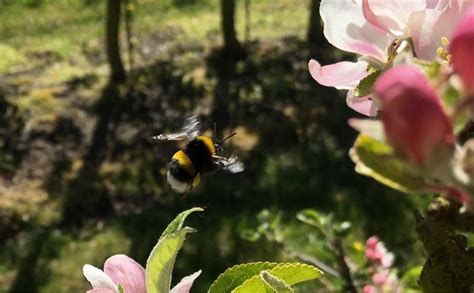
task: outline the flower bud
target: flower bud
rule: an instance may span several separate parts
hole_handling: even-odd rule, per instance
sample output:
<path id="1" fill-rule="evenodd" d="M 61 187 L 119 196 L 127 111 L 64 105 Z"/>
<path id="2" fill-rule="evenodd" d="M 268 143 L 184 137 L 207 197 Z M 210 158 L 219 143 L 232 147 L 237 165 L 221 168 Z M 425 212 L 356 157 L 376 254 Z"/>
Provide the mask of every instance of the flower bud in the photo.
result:
<path id="1" fill-rule="evenodd" d="M 474 94 L 474 60 L 473 56 L 474 50 L 474 7 L 471 7 L 464 13 L 454 30 L 451 40 L 449 50 L 452 57 L 452 62 L 454 69 L 461 79 L 465 87 L 469 94 Z"/>
<path id="2" fill-rule="evenodd" d="M 365 254 L 367 259 L 372 262 L 376 265 L 384 268 L 388 268 L 393 264 L 394 256 L 392 253 L 387 250 L 383 242 L 379 240 L 376 236 L 371 236 L 366 243 L 366 252 Z"/>
<path id="3" fill-rule="evenodd" d="M 436 149 L 442 146 L 454 146 L 454 136 L 450 120 L 443 110 L 440 100 L 424 75 L 417 68 L 407 65 L 400 65 L 385 72 L 377 81 L 374 86 L 374 92 L 382 110 L 382 121 L 388 142 L 399 152 L 415 164 L 423 165 Z"/>

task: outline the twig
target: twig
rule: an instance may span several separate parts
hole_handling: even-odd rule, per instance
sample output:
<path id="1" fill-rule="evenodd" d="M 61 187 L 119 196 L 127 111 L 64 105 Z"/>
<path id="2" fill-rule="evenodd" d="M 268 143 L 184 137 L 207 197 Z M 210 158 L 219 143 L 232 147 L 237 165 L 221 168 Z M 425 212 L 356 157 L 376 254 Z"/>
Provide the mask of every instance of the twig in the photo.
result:
<path id="1" fill-rule="evenodd" d="M 336 253 L 337 258 L 339 263 L 341 275 L 346 282 L 346 292 L 357 293 L 357 290 L 351 275 L 350 269 L 345 259 L 345 254 L 340 240 L 336 238 L 332 243 L 332 245 Z"/>

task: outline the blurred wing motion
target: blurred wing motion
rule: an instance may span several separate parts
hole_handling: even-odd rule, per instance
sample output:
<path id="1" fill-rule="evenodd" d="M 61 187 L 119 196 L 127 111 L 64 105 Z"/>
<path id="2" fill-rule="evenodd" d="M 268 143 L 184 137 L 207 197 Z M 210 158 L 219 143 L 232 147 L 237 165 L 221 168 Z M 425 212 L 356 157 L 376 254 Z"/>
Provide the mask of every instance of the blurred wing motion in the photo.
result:
<path id="1" fill-rule="evenodd" d="M 150 141 L 180 141 L 184 140 L 186 141 L 190 141 L 199 135 L 200 126 L 200 122 L 197 115 L 195 115 L 186 119 L 185 123 L 182 129 L 175 133 L 165 134 L 161 134 L 149 138 Z"/>
<path id="2" fill-rule="evenodd" d="M 223 157 L 219 156 L 214 156 L 212 157 L 216 160 L 215 161 L 219 167 L 219 169 L 221 169 L 231 173 L 239 173 L 243 171 L 244 171 L 244 165 L 242 162 L 238 161 L 236 156 L 232 156 L 228 158 Z"/>

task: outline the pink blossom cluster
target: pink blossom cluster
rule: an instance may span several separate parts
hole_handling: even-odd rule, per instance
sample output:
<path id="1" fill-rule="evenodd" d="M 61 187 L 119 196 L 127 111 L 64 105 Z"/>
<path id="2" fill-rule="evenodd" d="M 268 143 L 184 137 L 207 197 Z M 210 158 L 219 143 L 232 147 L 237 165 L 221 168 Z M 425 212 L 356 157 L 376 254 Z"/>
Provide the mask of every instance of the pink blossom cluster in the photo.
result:
<path id="1" fill-rule="evenodd" d="M 400 158 L 410 164 L 415 171 L 430 179 L 422 183 L 425 191 L 441 193 L 467 204 L 474 184 L 474 155 L 458 146 L 455 126 L 465 127 L 468 123 L 460 124 L 460 116 L 473 112 L 474 108 L 474 9 L 474 0 L 366 0 L 340 1 L 322 0 L 320 12 L 325 25 L 324 33 L 329 42 L 339 49 L 359 54 L 357 62 L 344 61 L 322 67 L 316 59 L 309 62 L 309 73 L 319 84 L 347 90 L 347 104 L 360 113 L 379 118 L 383 134 L 376 137 L 390 145 Z M 456 93 L 454 100 L 447 104 L 447 88 L 453 88 Z M 438 65 L 435 76 L 429 76 L 428 67 Z M 362 80 L 366 87 L 361 91 Z"/>
<path id="2" fill-rule="evenodd" d="M 364 286 L 363 291 L 365 293 L 399 292 L 402 292 L 402 286 L 395 274 L 389 270 L 392 265 L 394 260 L 394 255 L 387 250 L 383 242 L 379 240 L 377 236 L 371 236 L 366 242 L 366 258 L 371 264 L 371 272 L 373 273 L 371 279 L 372 283 Z"/>
<path id="3" fill-rule="evenodd" d="M 398 0 L 364 0 L 344 1 L 322 0 L 320 7 L 320 13 L 324 23 L 324 35 L 330 43 L 339 49 L 359 55 L 357 62 L 344 61 L 329 65 L 323 66 L 316 60 L 309 61 L 309 70 L 313 78 L 321 85 L 349 90 L 346 99 L 349 106 L 360 113 L 370 116 L 375 116 L 379 109 L 373 95 L 355 96 L 354 89 L 362 79 L 366 77 L 374 70 L 380 70 L 384 71 L 392 67 L 394 55 L 408 47 L 417 58 L 424 60 L 432 60 L 438 58 L 438 48 L 443 47 L 442 40 L 446 37 L 453 37 L 450 49 L 454 66 L 468 88 L 472 88 L 474 84 L 474 78 L 472 72 L 472 61 L 467 63 L 459 60 L 471 60 L 470 55 L 473 48 L 473 25 L 468 19 L 458 24 L 453 34 L 453 30 L 462 15 L 474 5 L 474 0 L 416 0 L 410 1 Z"/>
<path id="4" fill-rule="evenodd" d="M 392 266 L 394 259 L 394 255 L 387 250 L 383 242 L 379 240 L 376 236 L 371 236 L 366 242 L 366 258 L 376 266 L 384 268 L 388 268 Z"/>

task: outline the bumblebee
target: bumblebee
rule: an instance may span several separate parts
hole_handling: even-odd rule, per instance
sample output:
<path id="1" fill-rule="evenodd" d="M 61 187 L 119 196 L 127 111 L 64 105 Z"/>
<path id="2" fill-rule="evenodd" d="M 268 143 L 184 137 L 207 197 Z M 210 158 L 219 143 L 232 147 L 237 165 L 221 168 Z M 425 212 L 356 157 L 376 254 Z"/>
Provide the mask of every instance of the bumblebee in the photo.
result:
<path id="1" fill-rule="evenodd" d="M 182 141 L 186 143 L 185 147 L 174 154 L 168 166 L 167 177 L 167 181 L 170 185 L 172 189 L 178 193 L 185 193 L 192 190 L 209 174 L 218 170 L 223 170 L 232 173 L 238 173 L 243 171 L 244 167 L 243 163 L 239 162 L 235 156 L 226 157 L 222 156 L 223 149 L 222 144 L 228 139 L 237 134 L 235 132 L 222 140 L 199 134 L 200 130 L 200 122 L 197 116 L 192 116 L 187 119 L 182 129 L 176 133 L 166 134 L 162 134 L 149 138 L 150 141 Z"/>

